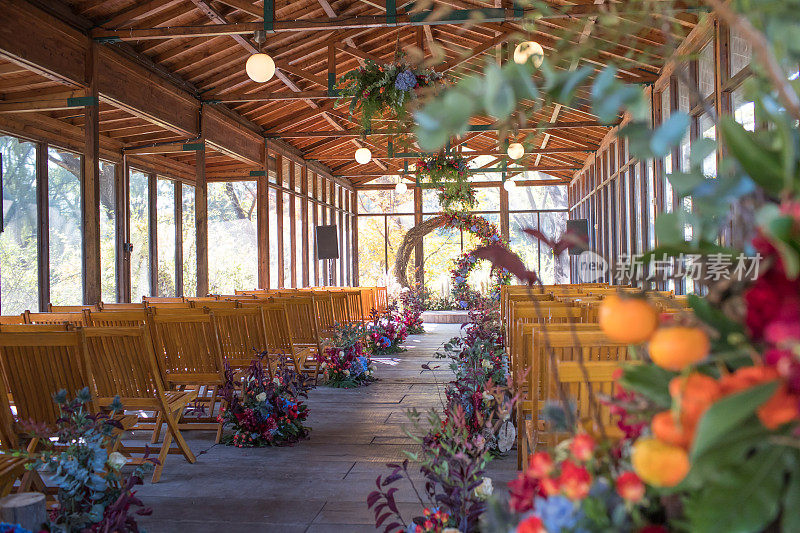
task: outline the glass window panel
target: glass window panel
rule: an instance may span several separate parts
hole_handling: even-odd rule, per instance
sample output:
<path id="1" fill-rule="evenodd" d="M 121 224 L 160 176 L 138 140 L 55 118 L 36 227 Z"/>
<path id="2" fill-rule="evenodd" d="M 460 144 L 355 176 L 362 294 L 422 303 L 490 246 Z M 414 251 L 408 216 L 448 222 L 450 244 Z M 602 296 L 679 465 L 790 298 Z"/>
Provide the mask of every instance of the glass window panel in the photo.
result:
<path id="1" fill-rule="evenodd" d="M 104 161 L 100 161 L 100 236 L 101 258 L 101 299 L 106 302 L 115 302 L 117 298 L 116 261 L 116 200 L 115 165 Z"/>
<path id="2" fill-rule="evenodd" d="M 307 224 L 309 229 L 308 235 L 305 237 L 309 240 L 308 253 L 309 277 L 309 285 L 315 286 L 314 273 L 315 264 L 314 260 L 315 236 L 314 214 L 316 209 L 316 205 L 313 202 L 309 201 L 307 214 L 308 220 Z"/>
<path id="3" fill-rule="evenodd" d="M 195 295 L 202 296 L 197 293 L 197 261 L 196 238 L 195 205 L 195 189 L 192 185 L 182 184 L 182 225 L 183 257 L 183 294 L 189 296 Z"/>
<path id="4" fill-rule="evenodd" d="M 361 216 L 358 221 L 359 278 L 361 286 L 372 286 L 381 284 L 385 279 L 386 268 L 385 245 L 387 241 L 385 232 L 384 217 L 380 216 Z M 320 269 L 324 268 L 324 262 L 320 262 Z"/>
<path id="5" fill-rule="evenodd" d="M 81 156 L 49 147 L 48 184 L 49 219 L 50 269 L 50 302 L 55 305 L 76 305 L 83 301 L 82 251 L 81 172 Z"/>
<path id="6" fill-rule="evenodd" d="M 458 229 L 439 228 L 423 237 L 423 269 L 426 288 L 441 296 L 449 296 L 452 288 L 450 273 L 457 259 L 461 254 L 461 234 Z"/>
<path id="7" fill-rule="evenodd" d="M 558 257 L 555 256 L 552 250 L 545 246 L 541 246 L 539 252 L 540 267 L 539 274 L 544 284 L 557 284 L 569 282 L 569 262 L 566 250 Z M 563 235 L 566 230 L 567 213 L 563 212 L 551 212 L 549 213 L 541 213 L 539 219 L 540 229 L 549 240 L 557 240 Z"/>
<path id="8" fill-rule="evenodd" d="M 278 235 L 277 231 L 278 225 L 277 208 L 276 210 L 277 199 L 276 189 L 270 187 L 268 193 L 269 221 L 269 257 L 270 279 L 270 288 L 277 288 L 279 276 L 278 271 L 278 256 L 279 252 L 278 245 Z"/>
<path id="9" fill-rule="evenodd" d="M 755 108 L 753 100 L 747 97 L 743 87 L 740 87 L 731 92 L 734 118 L 738 122 L 746 129 L 750 131 L 755 131 Z"/>
<path id="10" fill-rule="evenodd" d="M 422 206 L 423 213 L 438 213 L 441 211 L 441 207 L 438 195 L 439 191 L 436 189 L 428 188 L 424 188 L 422 190 L 423 208 Z"/>
<path id="11" fill-rule="evenodd" d="M 25 142 L 11 136 L 0 136 L 0 152 L 2 156 L 3 183 L 2 202 L 4 230 L 0 235 L 0 299 L 2 315 L 20 314 L 26 310 L 38 310 L 38 261 L 37 250 L 38 238 L 36 186 L 36 147 L 34 143 Z"/>
<path id="12" fill-rule="evenodd" d="M 522 187 L 518 186 L 513 194 L 509 194 L 509 210 L 514 211 L 543 209 L 568 209 L 568 203 L 567 186 L 563 185 L 555 185 L 553 186 L 530 186 Z"/>
<path id="13" fill-rule="evenodd" d="M 748 40 L 744 38 L 737 27 L 730 29 L 730 51 L 731 55 L 730 64 L 730 75 L 734 76 L 750 63 L 752 55 L 752 49 Z"/>
<path id="14" fill-rule="evenodd" d="M 284 157 L 282 160 L 282 186 L 288 189 L 290 186 L 290 163 L 289 159 Z"/>
<path id="15" fill-rule="evenodd" d="M 257 235 L 256 183 L 252 181 L 236 181 L 238 182 L 208 183 L 208 230 L 209 252 L 209 289 L 211 293 L 232 294 L 235 289 L 252 288 L 257 287 L 258 258 Z"/>
<path id="16" fill-rule="evenodd" d="M 415 226 L 413 214 L 403 216 L 391 216 L 387 217 L 389 238 L 387 241 L 388 267 L 390 277 L 394 278 L 394 270 L 397 257 L 397 252 L 400 245 L 407 232 Z M 414 280 L 414 255 L 413 251 L 406 274 L 408 280 Z"/>
<path id="17" fill-rule="evenodd" d="M 157 295 L 163 297 L 171 297 L 176 295 L 175 286 L 175 199 L 174 195 L 175 187 L 174 182 L 166 179 L 159 178 L 157 182 L 157 228 L 158 262 L 158 280 Z"/>
<path id="18" fill-rule="evenodd" d="M 698 121 L 699 131 L 703 138 L 714 139 L 716 138 L 715 124 L 705 113 L 699 117 Z M 708 177 L 716 177 L 717 172 L 716 163 L 716 153 L 713 152 L 703 160 L 703 173 Z"/>
<path id="19" fill-rule="evenodd" d="M 291 252 L 291 237 L 290 214 L 290 206 L 291 198 L 289 194 L 285 193 L 282 196 L 282 203 L 283 209 L 282 218 L 283 248 L 282 252 L 283 256 L 283 275 L 284 288 L 293 287 L 293 282 L 291 274 L 292 255 Z"/>
<path id="20" fill-rule="evenodd" d="M 538 256 L 539 242 L 532 237 L 524 232 L 525 229 L 538 229 L 538 213 L 523 213 L 515 214 L 513 213 L 509 215 L 509 225 L 510 249 L 521 258 L 528 269 L 538 272 L 539 268 L 539 260 Z"/>
<path id="21" fill-rule="evenodd" d="M 296 280 L 296 286 L 300 287 L 303 286 L 303 248 L 302 244 L 305 237 L 303 230 L 302 205 L 303 201 L 300 197 L 295 197 L 295 238 L 296 242 L 295 255 L 297 279 Z"/>
<path id="22" fill-rule="evenodd" d="M 499 187 L 482 187 L 480 188 L 475 188 L 477 203 L 475 210 L 480 211 L 500 211 Z"/>
<path id="23" fill-rule="evenodd" d="M 703 97 L 707 97 L 713 94 L 715 82 L 714 73 L 714 44 L 712 39 L 701 51 L 698 58 L 698 82 L 700 93 Z"/>
<path id="24" fill-rule="evenodd" d="M 130 256 L 131 272 L 131 301 L 140 302 L 144 296 L 150 296 L 149 261 L 149 222 L 148 211 L 149 207 L 148 190 L 148 175 L 139 171 L 131 170 L 129 181 L 129 194 L 130 238 L 133 249 Z"/>

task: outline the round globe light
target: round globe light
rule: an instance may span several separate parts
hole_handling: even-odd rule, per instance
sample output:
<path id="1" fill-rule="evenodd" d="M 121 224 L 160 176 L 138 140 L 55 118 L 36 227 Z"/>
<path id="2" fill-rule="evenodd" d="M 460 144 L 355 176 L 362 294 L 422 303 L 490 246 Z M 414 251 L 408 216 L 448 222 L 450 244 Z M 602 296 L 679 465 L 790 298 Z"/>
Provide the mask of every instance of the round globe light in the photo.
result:
<path id="1" fill-rule="evenodd" d="M 510 178 L 503 182 L 503 188 L 508 192 L 509 192 L 516 188 L 516 183 Z"/>
<path id="2" fill-rule="evenodd" d="M 544 51 L 540 44 L 534 41 L 526 41 L 516 45 L 514 52 L 514 62 L 518 64 L 523 64 L 532 59 L 535 67 L 538 68 L 542 65 L 544 57 Z"/>
<path id="3" fill-rule="evenodd" d="M 251 54 L 246 63 L 246 71 L 248 76 L 255 82 L 262 83 L 269 81 L 275 74 L 275 64 L 273 59 L 268 54 L 262 53 Z"/>
<path id="4" fill-rule="evenodd" d="M 372 157 L 371 151 L 367 147 L 363 147 L 355 150 L 355 160 L 360 164 L 366 164 L 371 161 Z"/>
<path id="5" fill-rule="evenodd" d="M 405 182 L 400 181 L 396 184 L 395 189 L 398 194 L 403 194 L 407 192 L 408 188 Z"/>
<path id="6" fill-rule="evenodd" d="M 524 146 L 520 143 L 515 142 L 510 144 L 507 149 L 507 153 L 510 158 L 514 160 L 518 160 L 518 159 L 522 158 L 525 152 L 524 150 Z"/>

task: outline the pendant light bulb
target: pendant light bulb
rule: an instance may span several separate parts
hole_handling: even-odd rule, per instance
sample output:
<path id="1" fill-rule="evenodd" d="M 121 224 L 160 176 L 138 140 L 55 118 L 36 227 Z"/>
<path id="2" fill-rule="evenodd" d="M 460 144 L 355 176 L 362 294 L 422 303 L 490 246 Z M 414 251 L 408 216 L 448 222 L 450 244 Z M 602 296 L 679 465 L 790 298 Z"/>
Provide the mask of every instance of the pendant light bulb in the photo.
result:
<path id="1" fill-rule="evenodd" d="M 541 67 L 544 57 L 544 51 L 540 44 L 534 41 L 525 41 L 516 45 L 513 56 L 514 62 L 518 64 L 524 64 L 530 60 L 532 60 L 535 67 L 537 68 Z"/>
<path id="2" fill-rule="evenodd" d="M 517 160 L 523 157 L 525 152 L 524 147 L 521 143 L 514 142 L 516 143 L 510 143 L 507 149 L 507 153 L 510 158 L 514 160 Z"/>
<path id="3" fill-rule="evenodd" d="M 370 162 L 372 158 L 371 151 L 365 147 L 361 147 L 355 151 L 355 160 L 360 164 L 366 164 Z"/>
<path id="4" fill-rule="evenodd" d="M 509 178 L 503 183 L 503 187 L 508 193 L 516 188 L 516 184 L 515 181 Z"/>
<path id="5" fill-rule="evenodd" d="M 258 83 L 263 83 L 268 81 L 275 75 L 275 64 L 273 59 L 268 54 L 262 53 L 251 54 L 246 63 L 246 72 L 250 79 Z"/>
<path id="6" fill-rule="evenodd" d="M 400 181 L 396 184 L 395 189 L 396 193 L 401 194 L 403 194 L 407 192 L 408 188 L 405 182 L 401 181 Z"/>

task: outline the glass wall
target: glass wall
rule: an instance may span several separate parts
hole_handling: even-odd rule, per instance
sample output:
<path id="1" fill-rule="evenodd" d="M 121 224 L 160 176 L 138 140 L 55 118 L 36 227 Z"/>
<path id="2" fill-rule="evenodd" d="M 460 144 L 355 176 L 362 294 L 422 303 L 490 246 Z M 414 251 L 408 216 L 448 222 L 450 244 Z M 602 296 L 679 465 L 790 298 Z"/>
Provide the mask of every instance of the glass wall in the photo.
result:
<path id="1" fill-rule="evenodd" d="M 237 289 L 252 289 L 258 286 L 258 253 L 257 234 L 256 181 L 238 181 L 236 182 L 208 183 L 208 232 L 209 254 L 209 289 L 211 293 L 232 294 Z"/>
<path id="2" fill-rule="evenodd" d="M 195 188 L 190 185 L 182 184 L 182 224 L 183 278 L 183 294 L 186 296 L 202 296 L 197 294 L 197 264 L 196 241 L 195 200 Z"/>
<path id="3" fill-rule="evenodd" d="M 269 216 L 269 254 L 270 262 L 269 266 L 270 278 L 270 288 L 277 288 L 279 279 L 278 264 L 278 255 L 279 251 L 278 244 L 278 220 L 276 207 L 277 197 L 277 190 L 270 186 L 268 194 Z"/>
<path id="4" fill-rule="evenodd" d="M 116 182 L 115 178 L 116 170 L 116 164 L 100 161 L 100 243 L 101 265 L 101 299 L 105 302 L 117 302 L 117 294 L 116 263 L 117 258 L 116 239 Z"/>
<path id="5" fill-rule="evenodd" d="M 148 174 L 132 169 L 129 174 L 129 207 L 130 241 L 132 248 L 130 255 L 131 281 L 131 301 L 136 302 L 141 301 L 143 297 L 151 295 L 150 284 L 149 249 L 149 211 Z"/>
<path id="6" fill-rule="evenodd" d="M 81 155 L 49 147 L 48 152 L 49 252 L 50 274 L 50 302 L 54 305 L 79 305 L 83 300 L 82 249 L 81 170 Z"/>
<path id="7" fill-rule="evenodd" d="M 0 136 L 0 154 L 2 154 L 2 200 L 3 230 L 0 234 L 0 310 L 3 315 L 19 314 L 26 310 L 36 311 L 38 307 L 38 260 L 37 251 L 38 241 L 37 218 L 36 145 L 10 136 Z"/>
<path id="8" fill-rule="evenodd" d="M 158 284 L 156 294 L 161 297 L 172 297 L 176 295 L 175 278 L 175 256 L 176 232 L 175 209 L 175 182 L 159 177 L 157 183 L 157 220 Z"/>

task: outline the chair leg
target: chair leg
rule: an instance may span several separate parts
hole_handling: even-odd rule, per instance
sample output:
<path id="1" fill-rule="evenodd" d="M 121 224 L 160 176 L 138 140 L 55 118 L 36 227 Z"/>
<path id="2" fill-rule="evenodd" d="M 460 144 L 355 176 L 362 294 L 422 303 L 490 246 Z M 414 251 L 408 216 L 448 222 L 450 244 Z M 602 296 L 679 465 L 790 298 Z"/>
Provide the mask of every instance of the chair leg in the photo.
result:
<path id="1" fill-rule="evenodd" d="M 165 434 L 158 458 L 159 463 L 155 467 L 152 478 L 152 483 L 157 483 L 160 479 L 166 459 L 168 455 L 173 435 L 172 431 L 167 431 Z M 170 419 L 171 415 L 166 415 L 165 418 Z"/>
<path id="2" fill-rule="evenodd" d="M 218 426 L 215 440 L 215 444 L 219 444 L 221 440 L 223 429 L 223 423 L 221 422 L 220 421 Z M 222 410 L 222 408 L 226 407 L 226 403 L 223 399 L 221 402 L 220 409 L 220 413 Z"/>
<path id="3" fill-rule="evenodd" d="M 159 441 L 160 435 L 161 427 L 163 423 L 163 419 L 162 412 L 158 410 L 157 414 L 154 427 L 153 432 L 151 439 L 151 444 L 155 444 Z"/>
<path id="4" fill-rule="evenodd" d="M 168 417 L 166 417 L 166 422 L 168 427 L 168 431 L 172 434 L 178 447 L 188 462 L 192 463 L 196 462 L 196 458 L 184 438 L 178 427 L 177 422 L 184 408 L 182 407 Z"/>

